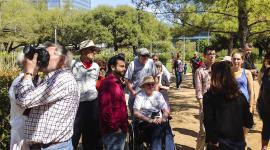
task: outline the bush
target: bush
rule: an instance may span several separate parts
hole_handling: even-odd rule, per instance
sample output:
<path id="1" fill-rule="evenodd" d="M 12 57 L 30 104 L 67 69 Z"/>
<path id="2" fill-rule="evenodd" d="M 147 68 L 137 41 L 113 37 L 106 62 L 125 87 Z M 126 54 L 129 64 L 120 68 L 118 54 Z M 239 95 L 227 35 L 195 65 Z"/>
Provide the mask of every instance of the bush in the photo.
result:
<path id="1" fill-rule="evenodd" d="M 171 57 L 172 56 L 168 53 L 163 53 L 159 55 L 159 61 L 161 61 L 165 66 L 169 61 L 170 63 Z"/>
<path id="2" fill-rule="evenodd" d="M 11 71 L 7 72 L 0 72 L 0 87 L 1 85 L 0 96 L 0 118 L 1 122 L 0 123 L 0 149 L 7 149 L 9 148 L 10 134 L 9 114 L 10 108 L 10 101 L 8 95 L 8 90 L 13 80 L 18 73 L 18 71 Z"/>

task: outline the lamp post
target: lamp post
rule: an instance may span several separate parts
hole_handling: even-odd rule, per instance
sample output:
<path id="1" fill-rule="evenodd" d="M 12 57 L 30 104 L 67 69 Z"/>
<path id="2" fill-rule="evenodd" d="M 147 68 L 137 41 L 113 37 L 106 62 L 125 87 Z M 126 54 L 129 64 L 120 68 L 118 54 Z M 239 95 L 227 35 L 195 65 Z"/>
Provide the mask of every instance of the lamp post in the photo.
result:
<path id="1" fill-rule="evenodd" d="M 57 44 L 57 27 L 55 25 L 54 32 L 54 41 L 55 39 L 54 43 Z"/>

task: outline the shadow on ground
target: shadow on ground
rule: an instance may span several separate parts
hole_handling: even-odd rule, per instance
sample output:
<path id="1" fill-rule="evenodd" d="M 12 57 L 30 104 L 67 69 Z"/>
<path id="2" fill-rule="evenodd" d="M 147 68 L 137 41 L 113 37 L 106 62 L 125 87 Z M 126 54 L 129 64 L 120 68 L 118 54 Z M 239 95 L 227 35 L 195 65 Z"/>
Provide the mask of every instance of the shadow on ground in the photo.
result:
<path id="1" fill-rule="evenodd" d="M 181 128 L 173 128 L 173 131 L 176 131 L 180 133 L 181 134 L 182 134 L 194 137 L 196 138 L 198 134 L 198 133 L 192 130 Z"/>
<path id="2" fill-rule="evenodd" d="M 185 145 L 176 144 L 175 147 L 176 145 L 176 150 L 196 150 L 193 148 L 189 147 Z"/>
<path id="3" fill-rule="evenodd" d="M 172 109 L 173 113 L 175 111 L 185 111 L 191 109 L 199 109 L 199 107 L 194 105 L 189 104 L 177 103 L 171 103 L 170 105 Z"/>

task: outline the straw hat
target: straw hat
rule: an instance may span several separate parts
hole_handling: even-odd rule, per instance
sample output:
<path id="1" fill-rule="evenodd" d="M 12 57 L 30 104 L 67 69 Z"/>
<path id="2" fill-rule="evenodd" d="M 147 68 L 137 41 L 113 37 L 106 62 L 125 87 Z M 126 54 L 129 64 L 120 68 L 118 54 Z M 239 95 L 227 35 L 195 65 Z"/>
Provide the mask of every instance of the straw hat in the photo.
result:
<path id="1" fill-rule="evenodd" d="M 151 83 L 155 83 L 155 81 L 153 77 L 154 76 L 147 76 L 145 77 L 144 77 L 142 82 L 141 82 L 140 86 L 141 88 L 144 84 Z"/>
<path id="2" fill-rule="evenodd" d="M 91 49 L 92 50 L 99 51 L 100 49 L 100 48 L 96 46 L 92 40 L 86 40 L 80 43 L 80 49 L 78 50 L 79 52 L 86 49 Z"/>
<path id="3" fill-rule="evenodd" d="M 230 61 L 231 63 L 231 56 L 224 56 L 224 57 L 222 61 Z"/>

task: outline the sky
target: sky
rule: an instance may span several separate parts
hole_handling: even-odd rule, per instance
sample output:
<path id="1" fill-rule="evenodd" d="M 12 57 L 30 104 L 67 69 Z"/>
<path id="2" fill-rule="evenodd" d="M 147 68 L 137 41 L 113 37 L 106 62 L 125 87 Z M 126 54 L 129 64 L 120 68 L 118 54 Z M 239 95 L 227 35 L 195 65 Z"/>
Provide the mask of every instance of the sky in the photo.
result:
<path id="1" fill-rule="evenodd" d="M 132 3 L 131 0 L 91 0 L 92 9 L 93 8 L 94 8 L 98 6 L 99 5 L 108 5 L 112 6 L 125 5 L 131 5 L 132 7 Z"/>

